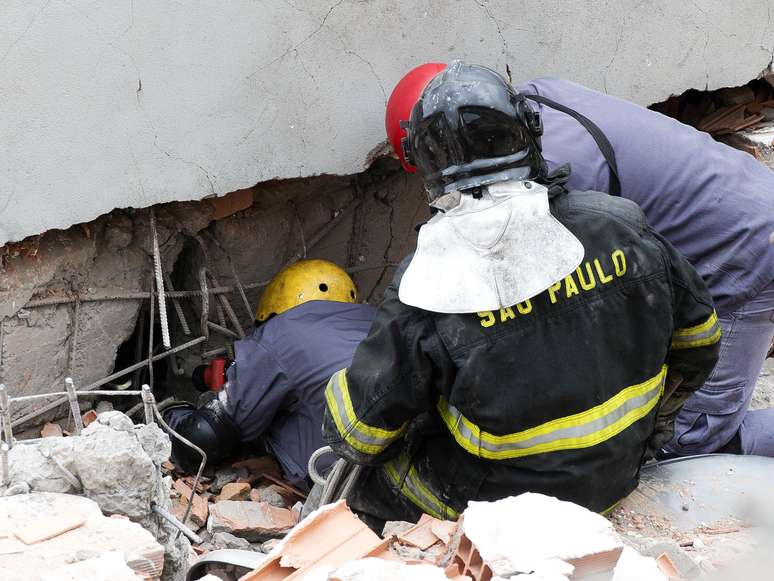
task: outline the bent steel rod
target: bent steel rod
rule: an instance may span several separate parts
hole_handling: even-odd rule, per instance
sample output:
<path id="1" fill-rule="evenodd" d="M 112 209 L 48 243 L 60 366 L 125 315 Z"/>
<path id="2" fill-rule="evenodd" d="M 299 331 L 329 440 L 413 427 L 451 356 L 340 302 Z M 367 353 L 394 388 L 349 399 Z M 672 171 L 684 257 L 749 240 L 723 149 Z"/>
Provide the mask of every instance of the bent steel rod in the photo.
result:
<path id="1" fill-rule="evenodd" d="M 148 358 L 144 360 L 112 374 L 80 389 L 81 392 L 91 392 L 98 387 L 148 365 Z M 63 404 L 68 402 L 66 397 L 50 403 L 37 410 L 28 413 L 12 422 L 10 426 L 15 427 Z M 178 352 L 185 350 L 205 341 L 206 337 L 199 337 L 190 341 L 180 345 L 160 354 L 156 355 L 152 358 L 153 362 L 163 359 Z"/>
<path id="2" fill-rule="evenodd" d="M 152 293 L 145 291 L 119 292 L 103 295 L 80 296 L 80 303 L 91 302 L 100 302 L 126 300 L 147 300 L 152 296 L 157 297 L 157 292 Z M 30 300 L 22 307 L 26 309 L 75 303 L 76 298 L 66 297 L 51 297 L 43 299 Z M 165 298 L 169 300 L 182 298 L 187 299 L 201 297 L 202 290 L 169 291 L 165 292 Z M 377 265 L 364 265 L 344 269 L 347 273 L 354 274 L 365 271 L 397 266 L 397 263 L 389 262 Z M 206 292 L 211 295 L 215 295 L 234 292 L 238 290 L 236 286 L 209 287 Z M 271 280 L 266 280 L 253 283 L 243 284 L 244 289 L 251 290 L 267 286 Z"/>

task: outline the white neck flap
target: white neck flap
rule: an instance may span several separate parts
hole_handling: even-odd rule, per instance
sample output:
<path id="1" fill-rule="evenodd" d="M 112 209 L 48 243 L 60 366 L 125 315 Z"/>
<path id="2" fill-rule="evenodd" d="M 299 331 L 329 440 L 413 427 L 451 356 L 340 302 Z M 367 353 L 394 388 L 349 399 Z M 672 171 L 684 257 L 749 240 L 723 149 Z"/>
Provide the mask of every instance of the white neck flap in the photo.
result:
<path id="1" fill-rule="evenodd" d="M 485 188 L 481 199 L 476 199 L 470 195 L 453 192 L 436 201 L 452 207 L 437 214 L 420 229 L 416 251 L 400 282 L 399 297 L 404 304 L 439 313 L 470 313 L 493 310 L 514 305 L 535 296 L 572 272 L 583 261 L 584 249 L 580 241 L 550 213 L 547 188 L 531 181 L 510 181 L 493 184 Z"/>

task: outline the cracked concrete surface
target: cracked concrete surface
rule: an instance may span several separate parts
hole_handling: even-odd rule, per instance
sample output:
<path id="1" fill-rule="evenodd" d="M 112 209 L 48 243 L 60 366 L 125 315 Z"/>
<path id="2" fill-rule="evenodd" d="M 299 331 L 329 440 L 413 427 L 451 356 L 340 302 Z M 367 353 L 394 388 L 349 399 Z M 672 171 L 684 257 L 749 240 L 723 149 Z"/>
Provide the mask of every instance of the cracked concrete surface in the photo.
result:
<path id="1" fill-rule="evenodd" d="M 368 154 L 382 143 L 384 103 L 393 85 L 407 69 L 422 61 L 466 58 L 510 73 L 514 82 L 541 75 L 560 75 L 647 105 L 689 88 L 742 85 L 772 63 L 774 32 L 768 3 L 738 3 L 732 10 L 721 0 L 686 3 L 646 0 L 567 2 L 559 0 L 461 0 L 453 2 L 434 0 L 321 0 L 269 2 L 188 3 L 139 1 L 84 4 L 70 0 L 8 0 L 2 4 L 3 33 L 0 37 L 0 127 L 4 143 L 0 163 L 0 244 L 76 223 L 87 222 L 117 207 L 146 207 L 154 203 L 219 195 L 272 179 L 361 172 L 368 163 Z"/>

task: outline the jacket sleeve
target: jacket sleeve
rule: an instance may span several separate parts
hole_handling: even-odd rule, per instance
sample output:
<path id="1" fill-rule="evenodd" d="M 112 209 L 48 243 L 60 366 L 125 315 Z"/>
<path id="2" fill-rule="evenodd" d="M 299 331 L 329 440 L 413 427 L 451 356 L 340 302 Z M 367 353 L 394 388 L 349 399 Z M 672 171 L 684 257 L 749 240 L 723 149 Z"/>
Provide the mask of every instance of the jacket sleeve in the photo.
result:
<path id="1" fill-rule="evenodd" d="M 691 264 L 666 240 L 654 232 L 664 248 L 671 273 L 673 296 L 674 328 L 667 359 L 668 371 L 662 400 L 656 422 L 656 429 L 650 445 L 653 451 L 657 451 L 672 438 L 674 420 L 688 397 L 702 386 L 712 371 L 719 357 L 721 330 L 711 297 L 705 284 Z"/>
<path id="2" fill-rule="evenodd" d="M 287 374 L 270 350 L 259 341 L 244 339 L 236 344 L 236 360 L 227 371 L 228 382 L 225 388 L 227 393 L 226 411 L 240 429 L 244 441 L 253 440 L 262 434 L 271 424 L 278 412 L 286 408 L 292 396 L 292 386 Z"/>
<path id="3" fill-rule="evenodd" d="M 323 429 L 324 440 L 340 456 L 356 464 L 379 464 L 387 461 L 400 451 L 401 441 L 412 419 L 423 412 L 433 409 L 437 402 L 435 382 L 443 381 L 451 363 L 448 359 L 440 366 L 448 369 L 443 373 L 437 363 L 445 351 L 436 333 L 430 313 L 404 305 L 398 300 L 395 286 L 390 286 L 385 293 L 385 299 L 367 336 L 357 349 L 350 367 L 334 374 L 325 391 L 326 408 Z"/>

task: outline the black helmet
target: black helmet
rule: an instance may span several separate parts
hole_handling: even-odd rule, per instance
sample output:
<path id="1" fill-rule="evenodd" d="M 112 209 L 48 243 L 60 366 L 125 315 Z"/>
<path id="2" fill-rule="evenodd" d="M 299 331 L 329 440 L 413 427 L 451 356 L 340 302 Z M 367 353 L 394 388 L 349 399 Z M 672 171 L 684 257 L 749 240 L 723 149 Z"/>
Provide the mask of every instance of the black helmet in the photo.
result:
<path id="1" fill-rule="evenodd" d="M 404 146 L 407 159 L 421 172 L 431 201 L 453 190 L 463 191 L 502 181 L 539 178 L 544 172 L 544 163 L 541 153 L 540 137 L 542 130 L 539 114 L 531 109 L 524 99 L 501 75 L 486 67 L 455 61 L 431 80 L 412 110 Z"/>

